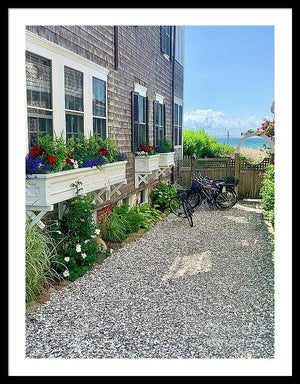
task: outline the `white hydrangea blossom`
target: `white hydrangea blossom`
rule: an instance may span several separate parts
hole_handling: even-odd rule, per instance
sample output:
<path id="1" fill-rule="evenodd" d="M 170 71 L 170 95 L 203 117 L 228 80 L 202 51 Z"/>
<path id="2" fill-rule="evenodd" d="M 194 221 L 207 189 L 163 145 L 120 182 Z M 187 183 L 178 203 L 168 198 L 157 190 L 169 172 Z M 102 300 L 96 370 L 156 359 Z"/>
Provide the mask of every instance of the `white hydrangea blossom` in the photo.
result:
<path id="1" fill-rule="evenodd" d="M 69 271 L 67 270 L 66 269 L 63 273 L 64 276 L 67 277 L 69 276 Z"/>
<path id="2" fill-rule="evenodd" d="M 87 253 L 82 253 L 81 255 L 83 259 L 85 259 L 87 255 L 85 254 Z"/>
<path id="3" fill-rule="evenodd" d="M 76 246 L 76 252 L 79 252 L 77 253 L 81 252 L 81 246 L 82 245 L 78 244 Z"/>
<path id="4" fill-rule="evenodd" d="M 63 259 L 67 262 L 69 262 L 70 258 L 68 257 L 66 257 Z"/>

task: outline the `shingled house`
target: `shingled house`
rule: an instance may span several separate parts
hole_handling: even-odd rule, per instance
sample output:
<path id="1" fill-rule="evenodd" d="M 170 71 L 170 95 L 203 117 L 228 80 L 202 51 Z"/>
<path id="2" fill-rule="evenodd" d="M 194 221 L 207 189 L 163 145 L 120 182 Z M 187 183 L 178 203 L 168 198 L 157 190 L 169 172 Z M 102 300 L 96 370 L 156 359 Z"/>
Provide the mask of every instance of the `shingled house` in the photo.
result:
<path id="1" fill-rule="evenodd" d="M 114 194 L 104 194 L 97 200 L 98 208 L 96 216 L 99 220 L 103 213 L 109 211 L 116 202 L 123 201 L 132 205 L 138 202 L 148 201 L 150 190 L 161 180 L 168 180 L 172 175 L 172 166 L 153 170 L 147 173 L 140 171 L 136 165 L 135 154 L 143 135 L 150 145 L 157 146 L 160 138 L 164 136 L 172 141 L 175 151 L 175 159 L 182 158 L 183 71 L 184 27 L 178 26 L 26 26 L 26 83 L 27 89 L 26 154 L 37 141 L 37 131 L 68 138 L 83 132 L 85 136 L 98 135 L 111 138 L 116 141 L 121 151 L 127 155 L 128 161 L 126 165 L 126 182 L 119 186 Z"/>

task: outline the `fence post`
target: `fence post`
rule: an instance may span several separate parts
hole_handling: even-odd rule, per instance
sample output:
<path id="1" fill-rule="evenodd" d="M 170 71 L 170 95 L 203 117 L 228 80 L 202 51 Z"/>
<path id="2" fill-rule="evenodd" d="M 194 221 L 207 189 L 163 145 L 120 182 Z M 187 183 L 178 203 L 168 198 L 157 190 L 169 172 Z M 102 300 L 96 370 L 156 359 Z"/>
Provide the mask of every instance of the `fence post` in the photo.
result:
<path id="1" fill-rule="evenodd" d="M 240 157 L 239 153 L 236 153 L 235 156 L 235 175 L 234 173 L 235 178 L 240 178 Z M 235 188 L 235 191 L 238 197 L 238 184 Z"/>
<path id="2" fill-rule="evenodd" d="M 226 176 L 230 176 L 231 174 L 231 158 L 229 158 L 231 157 L 227 158 L 226 167 Z"/>
<path id="3" fill-rule="evenodd" d="M 192 178 L 195 172 L 196 162 L 196 157 L 191 157 L 190 162 L 191 165 L 190 166 L 191 171 L 190 172 L 190 187 L 192 184 Z"/>
<path id="4" fill-rule="evenodd" d="M 271 159 L 270 163 L 273 164 L 274 164 L 274 153 L 271 154 Z"/>

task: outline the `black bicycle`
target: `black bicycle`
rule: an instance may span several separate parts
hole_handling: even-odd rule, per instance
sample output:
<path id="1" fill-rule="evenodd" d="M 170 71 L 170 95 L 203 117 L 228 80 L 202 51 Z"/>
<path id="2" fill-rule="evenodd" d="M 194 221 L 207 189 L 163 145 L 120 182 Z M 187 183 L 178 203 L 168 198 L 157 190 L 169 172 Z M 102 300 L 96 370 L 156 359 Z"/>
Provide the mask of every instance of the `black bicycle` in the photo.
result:
<path id="1" fill-rule="evenodd" d="M 189 190 L 181 189 L 177 189 L 176 194 L 177 195 L 170 199 L 169 204 L 169 205 L 171 212 L 180 217 L 187 218 L 189 223 L 192 228 L 193 226 L 193 221 L 192 217 L 193 213 L 193 209 L 191 205 L 188 200 L 189 196 Z M 172 187 L 171 183 L 170 185 L 170 189 Z"/>
<path id="2" fill-rule="evenodd" d="M 221 210 L 227 210 L 231 208 L 236 204 L 237 200 L 237 196 L 234 187 L 238 184 L 239 180 L 231 176 L 223 177 L 225 178 L 213 180 L 201 175 L 200 171 L 196 171 L 193 179 L 191 187 L 188 193 L 188 201 L 192 208 L 194 210 L 200 206 L 205 199 L 210 207 L 215 206 Z"/>

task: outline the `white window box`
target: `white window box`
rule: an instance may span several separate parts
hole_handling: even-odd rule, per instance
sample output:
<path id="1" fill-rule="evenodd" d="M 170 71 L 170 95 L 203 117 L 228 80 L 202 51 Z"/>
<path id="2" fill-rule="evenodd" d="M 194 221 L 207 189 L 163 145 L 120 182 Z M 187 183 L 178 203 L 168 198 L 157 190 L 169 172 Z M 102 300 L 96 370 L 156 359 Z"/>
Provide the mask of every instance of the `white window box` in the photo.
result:
<path id="1" fill-rule="evenodd" d="M 175 152 L 167 152 L 165 153 L 160 153 L 159 156 L 159 167 L 169 167 L 175 165 Z"/>
<path id="2" fill-rule="evenodd" d="M 40 174 L 30 175 L 30 180 L 26 181 L 26 209 L 34 210 L 34 207 L 45 207 L 76 197 L 76 189 L 70 185 L 78 181 L 82 183 L 79 187 L 83 189 L 78 193 L 84 194 L 105 188 L 107 189 L 117 184 L 122 184 L 126 183 L 126 167 L 127 161 L 120 161 L 113 163 L 103 165 L 101 170 L 95 167 L 81 168 L 54 173 L 46 174 Z"/>
<path id="3" fill-rule="evenodd" d="M 138 188 L 143 181 L 146 185 L 152 177 L 153 175 L 157 180 L 158 176 L 158 173 L 160 169 L 159 166 L 159 155 L 153 155 L 149 156 L 136 156 L 135 159 L 135 187 Z"/>
<path id="4" fill-rule="evenodd" d="M 154 171 L 159 169 L 159 155 L 152 155 L 150 156 L 136 156 L 135 159 L 135 172 L 138 173 L 150 173 Z"/>

